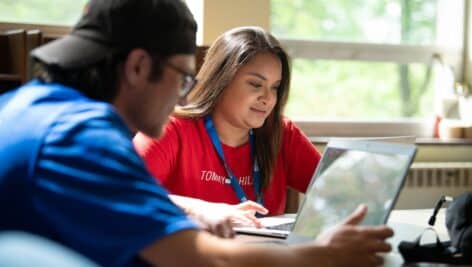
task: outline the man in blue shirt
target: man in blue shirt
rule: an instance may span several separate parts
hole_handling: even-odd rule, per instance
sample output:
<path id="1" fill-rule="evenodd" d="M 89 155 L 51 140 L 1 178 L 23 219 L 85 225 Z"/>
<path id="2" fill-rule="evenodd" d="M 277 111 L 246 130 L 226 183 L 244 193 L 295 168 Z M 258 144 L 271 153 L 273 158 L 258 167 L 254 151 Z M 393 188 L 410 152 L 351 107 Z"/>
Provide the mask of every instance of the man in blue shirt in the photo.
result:
<path id="1" fill-rule="evenodd" d="M 0 207 L 2 211 L 0 230 L 21 230 L 45 237 L 67 246 L 104 266 L 140 266 L 144 265 L 175 266 L 299 266 L 318 264 L 322 266 L 375 266 L 383 261 L 376 253 L 389 251 L 391 247 L 383 241 L 393 233 L 386 227 L 366 227 L 356 226 L 367 210 L 362 207 L 343 223 L 323 234 L 313 243 L 291 247 L 248 246 L 237 242 L 222 239 L 200 230 L 168 197 L 166 191 L 155 182 L 134 150 L 131 140 L 132 134 L 138 130 L 150 136 L 158 137 L 173 107 L 179 100 L 183 100 L 194 84 L 194 57 L 196 24 L 187 7 L 179 0 L 91 0 L 81 19 L 70 34 L 36 49 L 31 54 L 38 64 L 37 79 L 13 91 L 0 96 Z"/>

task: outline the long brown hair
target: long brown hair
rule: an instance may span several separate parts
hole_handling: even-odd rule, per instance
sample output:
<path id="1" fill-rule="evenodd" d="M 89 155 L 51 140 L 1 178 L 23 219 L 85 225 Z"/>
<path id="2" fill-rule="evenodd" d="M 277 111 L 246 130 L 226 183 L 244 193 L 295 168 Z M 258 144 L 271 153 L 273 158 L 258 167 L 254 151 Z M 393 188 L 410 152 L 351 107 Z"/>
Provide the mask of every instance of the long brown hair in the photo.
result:
<path id="1" fill-rule="evenodd" d="M 287 101 L 289 92 L 290 74 L 289 57 L 276 38 L 269 33 L 258 27 L 240 27 L 228 31 L 218 37 L 208 50 L 203 64 L 197 76 L 198 83 L 188 98 L 188 104 L 182 107 L 177 107 L 174 115 L 185 117 L 199 118 L 212 113 L 222 93 L 228 86 L 239 69 L 258 53 L 267 52 L 274 54 L 280 60 L 282 68 L 282 75 L 280 85 L 277 91 L 277 103 L 261 128 L 254 129 L 255 139 L 255 157 L 259 165 L 261 175 L 262 189 L 268 188 L 276 162 L 277 156 L 280 150 L 282 137 L 282 113 Z"/>

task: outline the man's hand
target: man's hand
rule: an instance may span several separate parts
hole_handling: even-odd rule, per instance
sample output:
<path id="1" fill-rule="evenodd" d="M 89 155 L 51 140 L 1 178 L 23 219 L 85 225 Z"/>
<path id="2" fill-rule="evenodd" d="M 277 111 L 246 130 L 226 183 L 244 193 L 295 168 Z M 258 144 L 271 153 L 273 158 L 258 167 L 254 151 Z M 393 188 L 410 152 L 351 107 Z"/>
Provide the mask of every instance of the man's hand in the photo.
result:
<path id="1" fill-rule="evenodd" d="M 189 217 L 193 219 L 197 224 L 199 224 L 202 229 L 212 234 L 222 238 L 233 238 L 235 235 L 233 228 L 232 221 L 228 217 L 220 216 L 217 214 L 205 214 L 198 212 L 189 213 Z"/>
<path id="2" fill-rule="evenodd" d="M 316 241 L 317 244 L 331 248 L 333 252 L 332 259 L 335 266 L 377 266 L 383 264 L 383 258 L 376 253 L 387 252 L 391 251 L 391 246 L 384 240 L 393 235 L 393 231 L 388 226 L 358 226 L 367 212 L 367 206 L 361 205 L 358 209 L 349 216 L 345 221 L 321 234 Z"/>

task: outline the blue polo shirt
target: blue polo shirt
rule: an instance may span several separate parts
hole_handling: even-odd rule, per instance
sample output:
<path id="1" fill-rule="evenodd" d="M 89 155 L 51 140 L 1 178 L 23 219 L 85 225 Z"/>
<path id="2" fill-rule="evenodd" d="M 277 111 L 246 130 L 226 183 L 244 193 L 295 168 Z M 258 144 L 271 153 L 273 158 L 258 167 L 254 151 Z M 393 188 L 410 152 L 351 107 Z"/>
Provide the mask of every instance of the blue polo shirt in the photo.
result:
<path id="1" fill-rule="evenodd" d="M 13 91 L 0 96 L 0 230 L 21 230 L 31 232 L 54 240 L 71 248 L 104 266 L 139 266 L 144 263 L 137 257 L 138 252 L 155 241 L 181 230 L 197 228 L 195 224 L 187 218 L 185 214 L 170 201 L 165 190 L 156 183 L 135 151 L 131 141 L 132 135 L 113 107 L 109 104 L 89 99 L 76 90 L 57 84 L 45 84 L 34 81 Z"/>

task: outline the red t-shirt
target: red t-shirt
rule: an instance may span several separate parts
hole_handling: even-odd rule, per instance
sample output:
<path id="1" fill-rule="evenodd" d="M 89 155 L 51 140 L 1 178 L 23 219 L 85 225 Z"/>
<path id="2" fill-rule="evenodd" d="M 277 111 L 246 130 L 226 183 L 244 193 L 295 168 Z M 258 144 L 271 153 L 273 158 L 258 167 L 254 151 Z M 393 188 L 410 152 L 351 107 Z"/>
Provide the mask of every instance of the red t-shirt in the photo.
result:
<path id="1" fill-rule="evenodd" d="M 213 145 L 205 127 L 203 118 L 197 119 L 171 117 L 160 139 L 152 139 L 142 134 L 138 133 L 133 141 L 136 149 L 143 158 L 150 172 L 173 194 L 201 199 L 213 202 L 222 202 L 230 204 L 236 204 L 240 202 L 228 181 L 228 175 Z M 264 205 L 269 211 L 269 215 L 283 214 L 285 207 L 287 186 L 291 187 L 300 192 L 305 192 L 320 158 L 320 154 L 308 139 L 294 123 L 289 120 L 284 120 L 282 146 L 277 161 L 271 183 L 263 193 Z M 252 165 L 250 153 L 250 147 L 249 142 L 238 147 L 233 147 L 222 144 L 225 158 L 229 167 L 237 178 L 248 199 L 255 200 L 252 176 Z"/>

